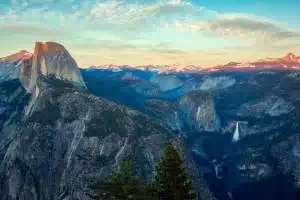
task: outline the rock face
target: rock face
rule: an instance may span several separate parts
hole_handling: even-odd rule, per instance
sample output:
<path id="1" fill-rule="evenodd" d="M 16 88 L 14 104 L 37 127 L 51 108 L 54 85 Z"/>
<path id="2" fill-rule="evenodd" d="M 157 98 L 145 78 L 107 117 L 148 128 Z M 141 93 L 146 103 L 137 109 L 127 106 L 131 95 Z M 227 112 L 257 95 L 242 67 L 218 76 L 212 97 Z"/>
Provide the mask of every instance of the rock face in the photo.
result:
<path id="1" fill-rule="evenodd" d="M 21 66 L 25 64 L 23 63 L 31 63 L 32 54 L 24 50 L 22 50 L 22 51 L 4 58 L 0 59 L 0 82 L 5 81 L 16 79 L 18 78 L 20 69 L 24 67 Z"/>
<path id="2" fill-rule="evenodd" d="M 188 93 L 182 96 L 173 102 L 152 99 L 147 101 L 146 112 L 164 122 L 170 127 L 175 130 L 184 131 L 189 130 L 201 132 L 215 132 L 220 130 L 221 126 L 221 122 L 219 117 L 216 111 L 214 101 L 211 95 L 206 92 L 200 91 Z"/>
<path id="3" fill-rule="evenodd" d="M 150 118 L 136 111 L 109 101 L 101 97 L 96 97 L 84 88 L 84 84 L 76 64 L 69 54 L 62 46 L 55 43 L 37 43 L 31 66 L 30 62 L 22 63 L 19 75 L 20 80 L 16 79 L 0 83 L 0 199 L 5 200 L 51 200 L 89 200 L 89 183 L 96 177 L 104 178 L 112 171 L 118 169 L 121 159 L 132 158 L 136 167 L 135 174 L 149 180 L 154 174 L 155 167 L 160 159 L 165 145 L 172 142 L 185 160 L 185 165 L 197 191 L 201 191 L 201 197 L 207 199 L 214 199 L 185 146 L 182 136 L 177 136 L 171 131 L 155 122 Z"/>
<path id="4" fill-rule="evenodd" d="M 31 64 L 25 64 L 21 67 L 20 74 L 20 79 L 22 82 L 24 87 L 29 90 L 33 90 L 36 85 L 36 81 L 40 75 L 47 76 L 53 76 L 58 79 L 62 80 L 66 80 L 70 81 L 79 86 L 85 87 L 85 85 L 82 78 L 78 67 L 75 61 L 68 52 L 62 45 L 52 42 L 48 42 L 44 43 L 40 42 L 36 42 L 35 48 L 32 60 L 32 67 L 27 67 Z"/>
<path id="5" fill-rule="evenodd" d="M 292 172 L 293 176 L 295 177 L 297 186 L 300 187 L 300 159 L 299 161 L 300 155 L 300 134 L 298 133 L 291 136 L 285 140 L 277 144 L 272 146 L 271 151 L 273 156 L 278 158 L 280 167 L 286 172 Z"/>
<path id="6" fill-rule="evenodd" d="M 158 86 L 162 91 L 166 91 L 178 88 L 179 87 L 183 84 L 182 83 L 176 76 L 172 75 L 155 75 L 157 76 L 153 76 L 150 81 Z"/>
<path id="7" fill-rule="evenodd" d="M 200 90 L 209 91 L 215 90 L 228 88 L 229 87 L 235 84 L 236 81 L 233 78 L 224 76 L 219 76 L 221 77 L 207 77 L 203 82 L 201 85 Z"/>
<path id="8" fill-rule="evenodd" d="M 277 96 L 268 96 L 261 99 L 255 100 L 255 102 L 245 103 L 247 104 L 242 105 L 238 114 L 241 116 L 252 116 L 258 118 L 262 117 L 262 115 L 268 115 L 272 117 L 274 117 L 282 115 L 287 114 L 293 111 L 295 108 L 291 103 L 284 100 L 284 99 Z"/>
<path id="9" fill-rule="evenodd" d="M 220 120 L 215 109 L 214 101 L 212 97 L 212 96 L 205 92 L 191 92 L 179 98 L 178 103 L 179 110 L 183 113 L 184 119 L 186 124 L 187 124 L 192 128 L 200 132 L 203 131 L 211 132 L 215 132 L 219 130 L 220 128 Z"/>
<path id="10" fill-rule="evenodd" d="M 151 99 L 146 101 L 146 112 L 150 115 L 156 118 L 161 122 L 168 125 L 168 126 L 174 130 L 184 131 L 185 126 L 184 121 L 179 110 L 177 109 L 176 104 L 177 103 L 171 103 L 167 101 L 159 100 L 155 99 Z"/>
<path id="11" fill-rule="evenodd" d="M 45 82 L 39 85 L 41 90 L 31 113 L 22 126 L 18 126 L 20 132 L 7 125 L 18 139 L 11 138 L 12 133 L 2 132 L 2 138 L 3 144 L 1 148 L 4 156 L 1 165 L 0 172 L 2 179 L 0 199 L 88 199 L 85 193 L 89 182 L 89 178 L 96 177 L 105 177 L 110 172 L 117 169 L 121 160 L 130 157 L 134 160 L 137 170 L 137 175 L 149 179 L 153 174 L 156 164 L 159 160 L 164 146 L 169 142 L 173 142 L 179 148 L 182 141 L 176 140 L 168 130 L 152 123 L 150 119 L 134 111 L 89 94 L 85 92 L 81 92 L 69 85 L 61 86 L 57 88 L 52 86 L 56 84 L 65 84 L 62 82 L 52 83 L 54 80 L 37 80 Z M 190 171 L 192 176 L 197 176 L 197 171 Z M 189 160 L 188 164 L 192 169 L 194 164 Z"/>

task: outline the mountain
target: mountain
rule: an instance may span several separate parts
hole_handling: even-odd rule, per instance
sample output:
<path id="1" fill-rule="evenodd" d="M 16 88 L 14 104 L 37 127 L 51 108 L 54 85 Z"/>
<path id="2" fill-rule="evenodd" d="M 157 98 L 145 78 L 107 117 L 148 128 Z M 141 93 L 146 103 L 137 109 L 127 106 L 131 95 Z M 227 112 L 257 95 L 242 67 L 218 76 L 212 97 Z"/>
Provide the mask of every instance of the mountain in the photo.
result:
<path id="1" fill-rule="evenodd" d="M 20 65 L 22 65 L 28 61 L 32 58 L 32 54 L 26 51 L 27 50 L 23 50 L 19 52 L 9 56 L 2 58 L 0 58 L 0 81 L 11 80 L 9 79 L 14 79 L 18 78 L 18 74 L 20 67 Z"/>
<path id="2" fill-rule="evenodd" d="M 179 72 L 198 72 L 201 68 L 196 66 L 190 65 L 184 65 L 176 64 L 174 65 L 167 65 L 159 66 L 159 71 L 162 73 Z"/>
<path id="3" fill-rule="evenodd" d="M 275 196 L 294 199 L 294 184 L 300 188 L 299 160 L 300 124 L 300 71 L 292 66 L 296 65 L 297 56 L 290 55 L 283 58 L 271 60 L 263 59 L 271 67 L 258 67 L 250 70 L 241 64 L 235 63 L 229 63 L 227 67 L 211 70 L 203 70 L 196 73 L 183 72 L 159 73 L 157 71 L 133 68 L 124 68 L 119 71 L 113 71 L 109 69 L 92 70 L 82 69 L 82 74 L 87 86 L 93 94 L 105 97 L 113 101 L 126 105 L 154 118 L 161 124 L 175 131 L 184 133 L 187 140 L 187 146 L 192 152 L 198 168 L 203 174 L 211 190 L 218 200 L 227 200 L 233 198 L 240 200 L 251 196 L 255 199 L 279 199 Z M 292 63 L 289 68 L 278 67 L 278 63 Z M 138 78 L 127 80 L 122 79 L 127 73 Z M 286 182 L 291 183 L 287 186 L 293 191 L 282 189 L 287 187 Z M 230 67 L 237 65 L 236 69 Z M 250 196 L 248 191 L 252 191 Z M 264 193 L 260 192 L 265 189 Z M 275 61 L 276 65 L 272 65 Z"/>
<path id="4" fill-rule="evenodd" d="M 52 42 L 45 42 L 47 43 L 40 42 L 36 42 L 34 53 L 32 59 L 32 67 L 25 67 L 21 68 L 22 73 L 20 73 L 21 78 L 23 85 L 26 89 L 32 90 L 36 86 L 36 82 L 39 75 L 48 76 L 53 76 L 57 79 L 70 81 L 77 85 L 84 87 L 85 86 L 79 71 L 77 64 L 68 52 L 62 45 Z"/>
<path id="5" fill-rule="evenodd" d="M 268 58 L 245 64 L 233 63 L 207 70 L 183 66 L 148 66 L 138 67 L 110 65 L 79 70 L 76 62 L 62 45 L 53 42 L 37 43 L 33 54 L 23 51 L 0 60 L 0 199 L 40 199 L 45 200 L 88 199 L 88 185 L 93 177 L 103 178 L 112 171 L 118 169 L 121 159 L 132 158 L 136 167 L 135 174 L 149 180 L 153 175 L 154 169 L 161 156 L 164 145 L 172 142 L 185 160 L 185 165 L 201 198 L 222 200 L 237 199 L 277 199 L 282 196 L 288 199 L 297 199 L 296 185 L 300 187 L 299 160 L 300 144 L 300 74 L 298 67 L 299 57 L 291 54 L 279 59 Z"/>
<path id="6" fill-rule="evenodd" d="M 197 193 L 201 192 L 202 199 L 215 199 L 202 176 L 184 143 L 185 138 L 176 134 L 169 128 L 163 126 L 152 118 L 128 107 L 112 102 L 102 97 L 95 96 L 88 91 L 75 61 L 62 45 L 51 42 L 41 43 L 37 41 L 33 55 L 22 52 L 20 56 L 10 56 L 14 59 L 2 59 L 0 64 L 3 68 L 16 74 L 0 81 L 0 195 L 0 199 L 43 200 L 89 199 L 89 183 L 96 177 L 104 178 L 112 171 L 118 169 L 121 159 L 131 158 L 134 162 L 136 175 L 149 179 L 153 176 L 155 167 L 160 159 L 164 146 L 168 143 L 172 143 L 180 153 L 185 160 L 184 164 L 188 170 L 188 174 L 192 177 Z M 126 81 L 132 81 L 132 77 L 127 75 Z"/>
<path id="7" fill-rule="evenodd" d="M 108 65 L 92 66 L 88 68 L 92 70 L 95 69 L 109 70 L 117 72 L 123 70 L 131 69 L 146 70 L 159 73 L 204 73 L 222 70 L 242 70 L 240 69 L 247 70 L 255 70 L 270 69 L 285 70 L 289 69 L 294 70 L 300 70 L 300 56 L 297 56 L 289 52 L 288 54 L 281 58 L 272 58 L 260 59 L 256 61 L 244 63 L 230 62 L 224 65 L 218 65 L 213 67 L 209 67 L 209 68 L 191 65 L 182 65 L 178 64 L 170 65 L 145 65 L 139 66 L 117 65 Z"/>
<path id="8" fill-rule="evenodd" d="M 242 63 L 231 62 L 225 65 L 221 65 L 208 69 L 209 70 L 214 70 L 212 71 L 219 70 L 241 70 L 239 69 L 248 70 L 257 70 L 268 69 L 287 70 L 287 69 L 294 70 L 300 70 L 300 56 L 297 56 L 291 53 L 288 53 L 288 54 L 281 58 L 272 58 L 260 59 L 254 62 Z"/>
<path id="9" fill-rule="evenodd" d="M 188 72 L 192 73 L 199 72 L 201 69 L 201 67 L 199 67 L 191 65 L 182 65 L 178 64 L 170 65 L 142 65 L 138 66 L 122 65 L 115 65 L 109 64 L 111 65 L 105 65 L 93 66 L 89 67 L 89 69 L 94 70 L 100 69 L 105 70 L 109 70 L 117 72 L 122 70 L 131 69 L 145 70 L 154 72 L 163 73 L 169 73 L 184 72 Z"/>
<path id="10" fill-rule="evenodd" d="M 24 60 L 32 57 L 32 54 L 29 52 L 25 50 L 21 50 L 21 51 L 6 57 L 2 58 L 0 58 L 0 61 L 11 62 L 11 63 L 21 61 L 19 60 Z"/>

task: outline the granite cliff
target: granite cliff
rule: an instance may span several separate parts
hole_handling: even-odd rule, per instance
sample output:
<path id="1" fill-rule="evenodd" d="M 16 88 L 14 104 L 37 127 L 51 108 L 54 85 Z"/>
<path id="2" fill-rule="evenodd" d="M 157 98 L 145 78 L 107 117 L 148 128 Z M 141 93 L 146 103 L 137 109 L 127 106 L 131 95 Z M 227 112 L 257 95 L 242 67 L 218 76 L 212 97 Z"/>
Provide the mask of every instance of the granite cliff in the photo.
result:
<path id="1" fill-rule="evenodd" d="M 34 54 L 23 59 L 15 67 L 17 76 L 12 76 L 0 82 L 1 93 L 0 98 L 0 115 L 1 119 L 0 136 L 0 199 L 7 200 L 48 200 L 53 199 L 57 200 L 90 199 L 88 185 L 95 177 L 105 178 L 111 171 L 118 169 L 121 160 L 127 158 L 133 159 L 136 169 L 136 174 L 148 180 L 152 177 L 155 167 L 161 156 L 164 146 L 168 143 L 173 143 L 183 157 L 189 174 L 193 179 L 196 190 L 201 192 L 202 199 L 214 199 L 185 145 L 182 137 L 173 133 L 170 129 L 166 128 L 155 122 L 149 117 L 137 111 L 115 103 L 103 98 L 92 95 L 86 88 L 76 63 L 63 46 L 52 42 L 43 43 L 37 42 Z"/>

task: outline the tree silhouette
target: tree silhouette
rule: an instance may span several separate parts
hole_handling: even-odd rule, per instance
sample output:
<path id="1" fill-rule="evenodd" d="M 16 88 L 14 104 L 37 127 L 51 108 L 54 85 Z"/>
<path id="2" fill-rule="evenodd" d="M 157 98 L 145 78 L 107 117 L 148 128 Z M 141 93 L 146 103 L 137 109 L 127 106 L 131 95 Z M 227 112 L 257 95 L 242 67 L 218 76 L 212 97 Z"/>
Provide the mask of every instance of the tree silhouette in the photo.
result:
<path id="1" fill-rule="evenodd" d="M 163 157 L 157 167 L 156 172 L 156 176 L 154 177 L 153 186 L 155 189 L 154 196 L 156 196 L 160 199 L 167 200 L 191 200 L 195 199 L 196 195 L 193 191 L 192 182 L 188 179 L 183 166 L 183 162 L 179 154 L 171 144 L 168 144 L 165 149 Z"/>
<path id="2" fill-rule="evenodd" d="M 90 195 L 93 199 L 100 200 L 132 200 L 141 199 L 143 195 L 144 189 L 144 183 L 137 178 L 134 174 L 133 162 L 130 160 L 125 160 L 120 163 L 120 171 L 112 173 L 112 175 L 103 180 L 98 181 L 90 187 L 95 193 L 94 195 Z"/>

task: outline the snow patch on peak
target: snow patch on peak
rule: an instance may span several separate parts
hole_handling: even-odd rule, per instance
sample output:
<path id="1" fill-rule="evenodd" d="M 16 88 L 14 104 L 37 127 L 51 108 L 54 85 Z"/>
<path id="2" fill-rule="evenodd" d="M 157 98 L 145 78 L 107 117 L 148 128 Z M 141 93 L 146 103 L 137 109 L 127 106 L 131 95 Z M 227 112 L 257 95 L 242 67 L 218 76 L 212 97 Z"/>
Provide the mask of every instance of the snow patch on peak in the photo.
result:
<path id="1" fill-rule="evenodd" d="M 136 66 L 122 65 L 118 65 L 108 64 L 110 65 L 106 65 L 92 66 L 87 69 L 90 70 L 98 70 L 96 69 L 103 70 L 109 70 L 114 72 L 118 72 L 123 70 L 124 69 L 134 69 L 148 71 L 159 73 L 164 73 L 166 74 L 174 72 L 184 72 L 193 73 L 200 72 L 202 69 L 199 67 L 191 65 L 181 65 L 177 64 L 173 65 L 146 65 Z"/>

